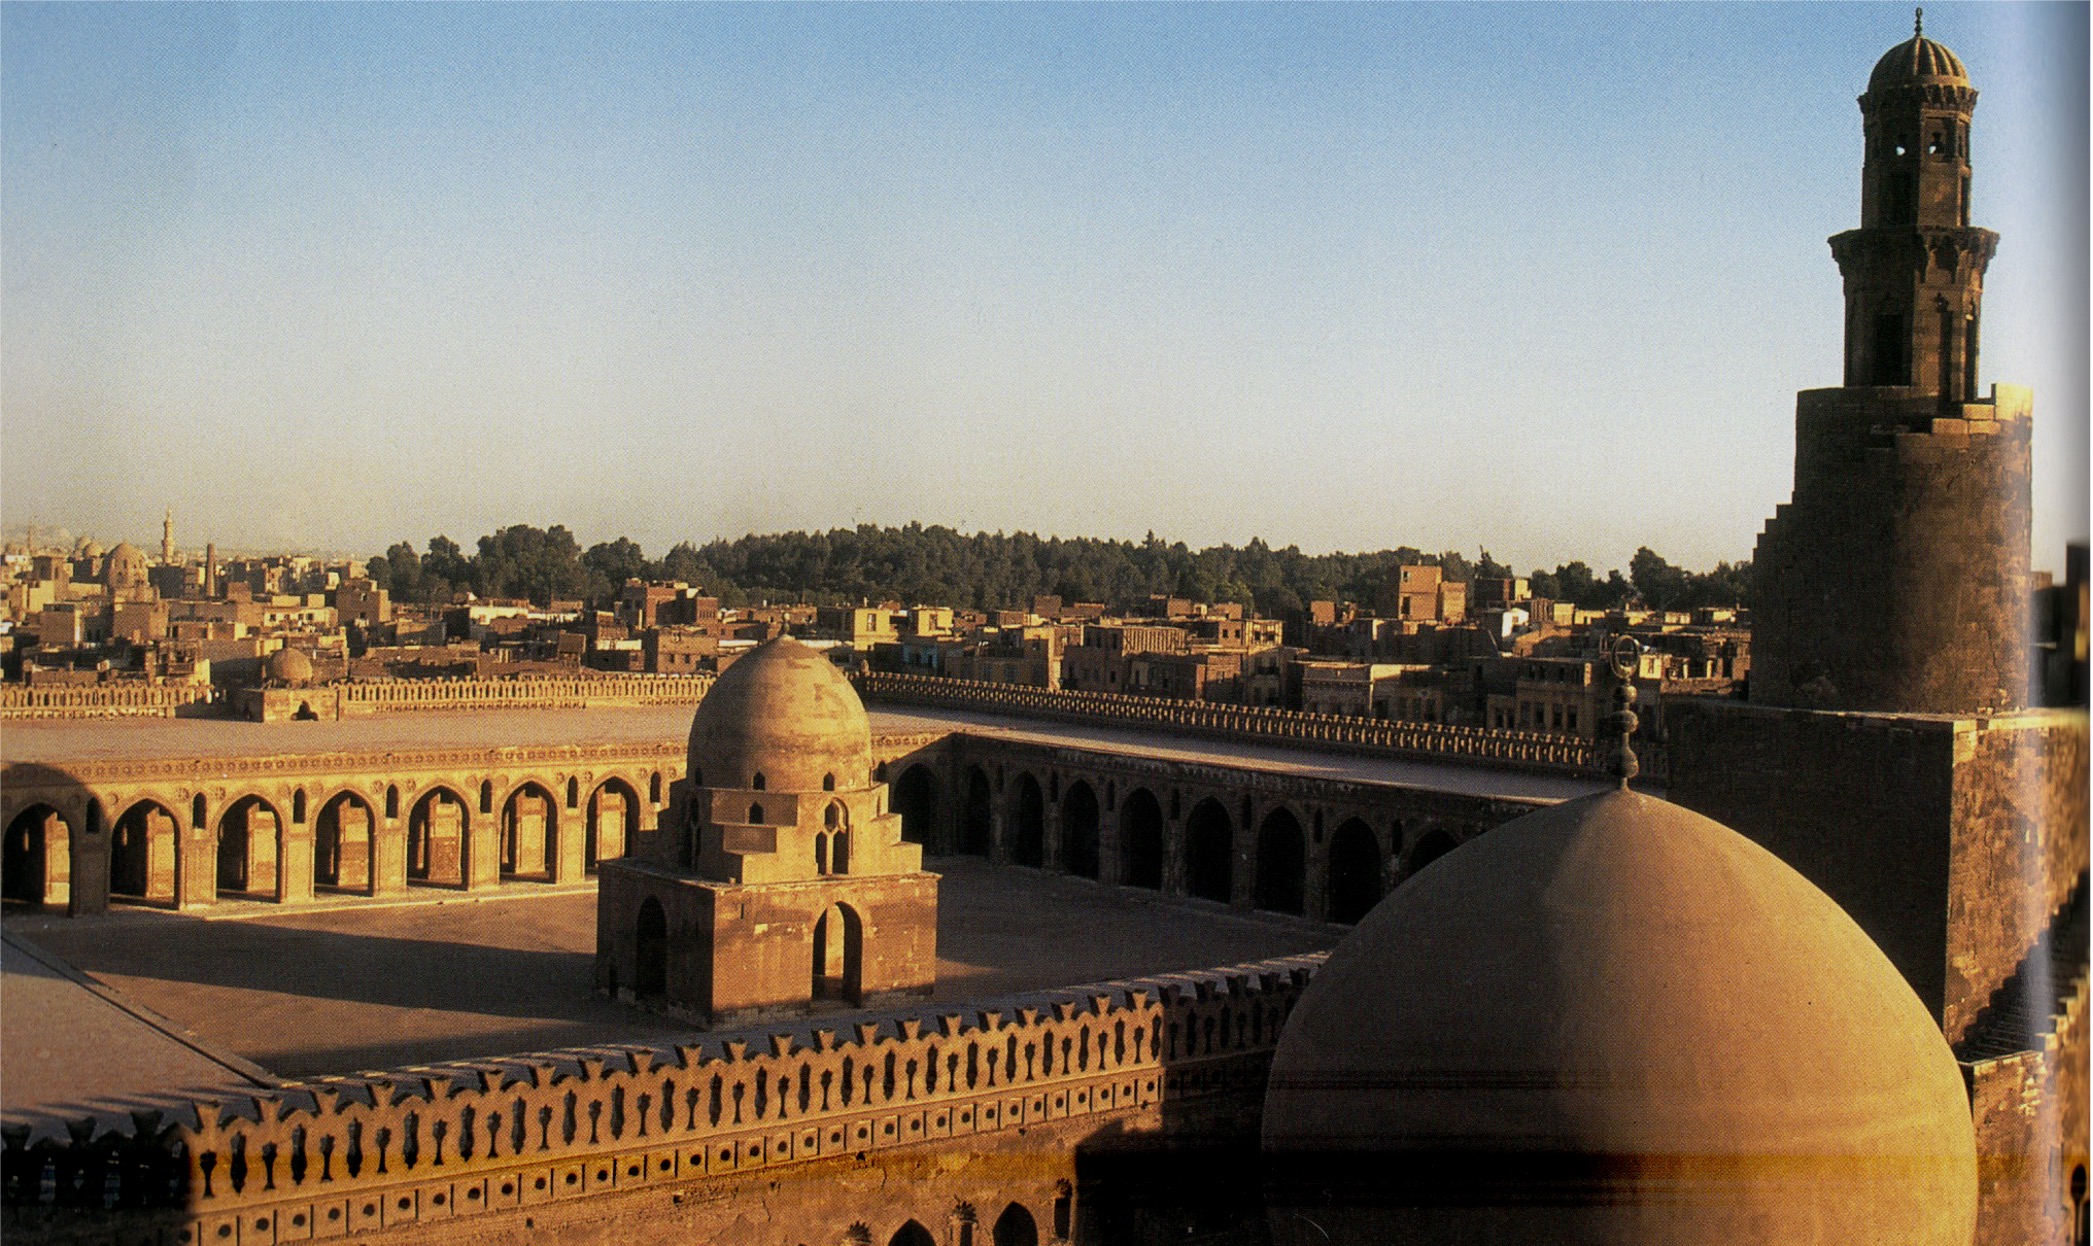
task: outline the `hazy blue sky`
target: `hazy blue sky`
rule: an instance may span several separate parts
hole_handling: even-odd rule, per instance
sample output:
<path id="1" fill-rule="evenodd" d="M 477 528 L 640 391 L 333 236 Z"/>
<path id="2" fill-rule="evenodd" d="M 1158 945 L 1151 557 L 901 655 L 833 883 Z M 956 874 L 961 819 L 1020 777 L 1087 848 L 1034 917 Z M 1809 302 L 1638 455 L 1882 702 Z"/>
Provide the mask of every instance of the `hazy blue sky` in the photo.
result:
<path id="1" fill-rule="evenodd" d="M 0 4 L 0 517 L 151 543 L 170 504 L 183 542 L 373 550 L 442 532 L 467 543 L 501 522 L 568 523 L 586 543 L 627 533 L 658 554 L 676 539 L 911 519 L 960 527 L 1345 548 L 1478 546 L 1523 566 L 1577 557 L 1617 566 L 1642 542 L 1695 567 L 1744 556 L 1791 481 L 1794 390 L 1839 383 L 1840 282 L 1824 238 L 1858 223 L 1859 94 L 1878 55 L 1910 35 L 1909 6 L 661 6 L 63 5 Z M 1975 219 L 2005 236 L 1987 287 L 1984 377 L 2036 388 L 2037 566 L 2087 531 L 2087 9 L 1937 4 L 1926 30 L 1962 55 L 1977 85 Z"/>

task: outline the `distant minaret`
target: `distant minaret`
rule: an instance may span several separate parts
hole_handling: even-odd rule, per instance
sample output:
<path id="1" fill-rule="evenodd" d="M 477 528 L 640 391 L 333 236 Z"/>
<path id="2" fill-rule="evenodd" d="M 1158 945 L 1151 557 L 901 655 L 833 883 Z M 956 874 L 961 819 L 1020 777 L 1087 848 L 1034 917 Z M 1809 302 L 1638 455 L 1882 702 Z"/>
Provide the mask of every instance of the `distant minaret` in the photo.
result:
<path id="1" fill-rule="evenodd" d="M 161 558 L 163 565 L 173 565 L 175 558 L 175 552 L 173 536 L 172 511 L 171 507 L 166 510 L 163 522 L 163 535 L 161 545 Z"/>
<path id="2" fill-rule="evenodd" d="M 205 556 L 204 595 L 207 599 L 216 599 L 218 595 L 218 564 L 215 549 L 215 543 L 207 543 Z"/>

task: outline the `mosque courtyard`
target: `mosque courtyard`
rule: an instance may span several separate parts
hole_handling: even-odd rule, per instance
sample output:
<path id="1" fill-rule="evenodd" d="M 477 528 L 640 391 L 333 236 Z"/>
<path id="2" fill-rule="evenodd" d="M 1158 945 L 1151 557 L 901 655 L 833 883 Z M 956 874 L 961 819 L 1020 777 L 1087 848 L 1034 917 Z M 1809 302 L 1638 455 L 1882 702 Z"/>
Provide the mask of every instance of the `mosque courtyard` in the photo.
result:
<path id="1" fill-rule="evenodd" d="M 352 900 L 288 913 L 270 904 L 224 904 L 207 918 L 130 908 L 83 920 L 28 914 L 8 918 L 5 928 L 213 1047 L 287 1077 L 319 1075 L 602 1043 L 667 1041 L 693 1030 L 691 1023 L 613 1003 L 590 992 L 596 933 L 596 888 L 518 883 L 479 899 L 460 896 L 389 903 Z M 941 874 L 936 999 L 959 1011 L 1013 993 L 1327 950 L 1347 929 L 961 857 L 926 859 L 926 867 Z M 28 1036 L 9 1027 L 3 1043 L 12 1069 Z M 21 1108 L 20 1094 L 33 1086 L 9 1085 L 9 1108 Z M 838 1010 L 825 1023 L 846 1026 L 851 1014 Z"/>

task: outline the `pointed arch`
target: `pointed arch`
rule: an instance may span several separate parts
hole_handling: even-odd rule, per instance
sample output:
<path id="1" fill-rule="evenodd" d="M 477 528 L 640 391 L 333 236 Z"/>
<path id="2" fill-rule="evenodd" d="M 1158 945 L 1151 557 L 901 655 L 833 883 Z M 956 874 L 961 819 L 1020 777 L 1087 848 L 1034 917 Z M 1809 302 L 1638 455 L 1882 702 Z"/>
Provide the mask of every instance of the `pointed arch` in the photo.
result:
<path id="1" fill-rule="evenodd" d="M 1233 872 L 1233 825 L 1228 812 L 1219 800 L 1210 797 L 1200 801 L 1192 810 L 1185 827 L 1186 889 L 1189 895 L 1225 903 L 1232 898 Z"/>
<path id="2" fill-rule="evenodd" d="M 558 830 L 560 810 L 553 790 L 531 779 L 513 787 L 502 804 L 500 825 L 500 872 L 502 877 L 550 881 L 555 877 L 558 854 Z"/>
<path id="3" fill-rule="evenodd" d="M 623 858 L 635 843 L 640 831 L 640 799 L 636 786 L 622 778 L 613 775 L 597 785 L 589 796 L 584 816 L 584 868 L 592 872 L 600 861 Z"/>
<path id="4" fill-rule="evenodd" d="M 1045 824 L 1045 801 L 1040 782 L 1028 772 L 1020 772 L 1013 800 L 1013 820 L 1011 848 L 1011 859 L 1017 864 L 1036 867 L 1044 864 Z"/>
<path id="5" fill-rule="evenodd" d="M 993 798 L 990 779 L 980 766 L 972 766 L 968 768 L 966 794 L 957 848 L 959 852 L 986 857 L 991 855 L 993 835 Z"/>
<path id="6" fill-rule="evenodd" d="M 1383 858 L 1379 841 L 1370 827 L 1359 818 L 1350 818 L 1339 825 L 1330 843 L 1327 858 L 1325 912 L 1328 922 L 1355 925 L 1380 901 L 1383 891 Z"/>
<path id="7" fill-rule="evenodd" d="M 216 890 L 220 895 L 250 896 L 275 895 L 277 890 L 281 838 L 285 829 L 282 816 L 273 803 L 256 794 L 245 794 L 227 806 L 217 821 Z"/>
<path id="8" fill-rule="evenodd" d="M 1257 863 L 1254 898 L 1256 907 L 1263 910 L 1299 915 L 1304 914 L 1305 844 L 1301 823 L 1291 810 L 1281 806 L 1268 811 L 1259 828 L 1257 842 Z"/>
<path id="9" fill-rule="evenodd" d="M 1029 1211 L 1019 1203 L 1011 1202 L 1003 1211 L 993 1225 L 991 1232 L 991 1246 L 1039 1246 L 1037 1223 Z"/>
<path id="10" fill-rule="evenodd" d="M 460 887 L 464 885 L 464 841 L 470 827 L 470 809 L 464 796 L 450 787 L 438 784 L 428 788 L 411 806 L 408 817 L 408 850 L 407 875 L 410 882 L 438 886 Z"/>
<path id="11" fill-rule="evenodd" d="M 8 824 L 5 834 L 4 852 L 0 852 L 0 892 L 8 903 L 30 906 L 64 903 L 68 899 L 70 874 L 70 826 L 54 806 L 38 803 L 21 810 Z"/>
<path id="12" fill-rule="evenodd" d="M 1127 885 L 1157 890 L 1163 887 L 1166 853 L 1165 826 L 1161 805 L 1153 793 L 1143 787 L 1133 789 L 1122 799 L 1120 820 L 1121 880 Z"/>
<path id="13" fill-rule="evenodd" d="M 1060 803 L 1061 841 L 1061 863 L 1064 872 L 1092 879 L 1099 877 L 1100 805 L 1095 791 L 1087 781 L 1078 778 L 1069 784 Z"/>
<path id="14" fill-rule="evenodd" d="M 359 793 L 345 790 L 332 796 L 319 807 L 314 826 L 314 880 L 316 886 L 357 894 L 374 894 L 372 856 L 375 815 L 369 803 Z"/>
<path id="15" fill-rule="evenodd" d="M 894 788 L 893 807 L 902 819 L 902 839 L 907 842 L 927 845 L 932 842 L 938 818 L 940 799 L 939 783 L 928 765 L 914 764 L 904 770 Z"/>
<path id="16" fill-rule="evenodd" d="M 111 843 L 111 894 L 150 902 L 172 904 L 177 899 L 180 867 L 179 826 L 172 809 L 150 798 L 141 798 L 127 807 L 114 824 Z"/>
<path id="17" fill-rule="evenodd" d="M 854 1004 L 862 1002 L 863 922 L 857 911 L 848 904 L 837 902 L 825 909 L 814 925 L 810 951 L 812 994 L 815 999 L 840 999 Z"/>

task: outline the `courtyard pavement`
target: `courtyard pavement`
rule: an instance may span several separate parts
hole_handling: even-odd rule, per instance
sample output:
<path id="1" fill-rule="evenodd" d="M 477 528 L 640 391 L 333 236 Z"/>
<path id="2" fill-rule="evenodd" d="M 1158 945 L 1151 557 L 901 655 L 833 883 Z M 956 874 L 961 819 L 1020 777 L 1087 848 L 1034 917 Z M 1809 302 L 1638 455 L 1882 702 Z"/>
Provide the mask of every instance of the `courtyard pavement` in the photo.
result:
<path id="1" fill-rule="evenodd" d="M 595 889 L 510 884 L 483 899 L 454 895 L 417 903 L 343 903 L 289 913 L 266 904 L 230 905 L 208 917 L 131 909 L 81 919 L 25 914 L 7 917 L 4 926 L 197 1039 L 283 1076 L 306 1076 L 623 1041 L 659 1043 L 692 1032 L 691 1024 L 614 1003 L 591 994 L 595 926 Z M 931 858 L 925 866 L 942 874 L 937 1000 L 953 1003 L 1146 974 L 1212 967 L 1329 948 L 1345 928 L 1117 887 L 964 857 Z M 33 991 L 19 991 L 10 948 L 4 1030 L 5 1102 L 11 1114 L 27 1100 L 51 1100 L 38 1084 L 36 1054 L 58 1050 L 93 1059 L 98 1036 Z"/>

